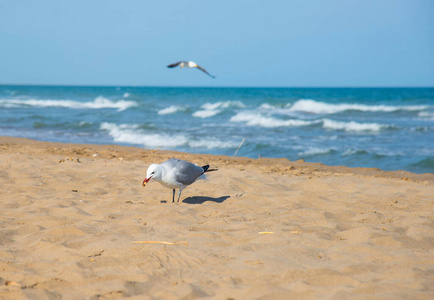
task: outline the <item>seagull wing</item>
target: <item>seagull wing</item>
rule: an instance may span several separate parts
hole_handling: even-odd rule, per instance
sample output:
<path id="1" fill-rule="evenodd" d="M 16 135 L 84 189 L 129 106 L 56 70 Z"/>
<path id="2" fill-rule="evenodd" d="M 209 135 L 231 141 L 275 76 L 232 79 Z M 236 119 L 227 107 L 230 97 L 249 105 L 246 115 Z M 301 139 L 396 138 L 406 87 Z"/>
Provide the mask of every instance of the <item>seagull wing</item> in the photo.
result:
<path id="1" fill-rule="evenodd" d="M 204 173 L 204 169 L 201 167 L 192 163 L 182 160 L 178 160 L 178 161 L 174 167 L 173 171 L 175 176 L 176 181 L 183 184 L 184 185 L 189 185 L 193 183 L 200 176 Z"/>
<path id="2" fill-rule="evenodd" d="M 197 64 L 197 68 L 202 71 L 208 75 L 213 78 L 215 78 L 215 76 L 214 76 L 209 73 L 203 68 L 198 65 Z"/>
<path id="3" fill-rule="evenodd" d="M 181 63 L 183 62 L 181 61 L 171 64 L 170 64 L 166 67 L 170 68 L 172 68 L 176 67 Z"/>

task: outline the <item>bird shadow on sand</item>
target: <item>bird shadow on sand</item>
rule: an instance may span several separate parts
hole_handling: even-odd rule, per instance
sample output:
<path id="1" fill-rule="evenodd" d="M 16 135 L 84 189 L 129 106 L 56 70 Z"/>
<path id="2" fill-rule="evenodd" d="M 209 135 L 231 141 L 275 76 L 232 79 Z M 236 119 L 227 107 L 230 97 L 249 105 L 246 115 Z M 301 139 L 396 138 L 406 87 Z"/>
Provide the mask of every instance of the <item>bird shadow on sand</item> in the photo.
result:
<path id="1" fill-rule="evenodd" d="M 191 204 L 203 204 L 203 203 L 208 201 L 218 203 L 222 203 L 229 198 L 231 197 L 229 196 L 223 196 L 218 198 L 206 197 L 202 197 L 197 196 L 193 197 L 189 197 L 185 198 L 182 202 L 184 203 Z"/>

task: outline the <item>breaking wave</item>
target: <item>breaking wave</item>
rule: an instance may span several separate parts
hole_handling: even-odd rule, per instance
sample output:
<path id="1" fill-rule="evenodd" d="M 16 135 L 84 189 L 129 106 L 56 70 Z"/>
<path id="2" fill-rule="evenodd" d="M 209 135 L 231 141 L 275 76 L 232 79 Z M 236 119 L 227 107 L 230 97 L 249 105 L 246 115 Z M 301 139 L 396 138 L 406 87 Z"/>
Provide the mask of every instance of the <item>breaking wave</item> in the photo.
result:
<path id="1" fill-rule="evenodd" d="M 303 112 L 317 114 L 333 114 L 348 111 L 376 112 L 384 112 L 407 111 L 420 111 L 424 110 L 429 107 L 425 105 L 407 106 L 399 106 L 377 105 L 351 104 L 341 103 L 343 104 L 333 104 L 315 101 L 316 100 L 302 99 L 294 103 L 289 109 L 291 111 Z"/>
<path id="2" fill-rule="evenodd" d="M 207 149 L 222 148 L 231 148 L 236 147 L 236 143 L 228 141 L 222 141 L 215 139 L 193 139 L 188 136 L 181 134 L 173 134 L 147 133 L 136 124 L 118 124 L 103 122 L 100 126 L 100 130 L 106 130 L 115 142 L 139 145 L 152 148 L 172 148 L 186 146 L 193 148 L 203 148 Z"/>
<path id="3" fill-rule="evenodd" d="M 25 106 L 48 107 L 61 107 L 75 109 L 93 109 L 114 108 L 120 111 L 126 110 L 131 107 L 134 107 L 138 105 L 136 102 L 132 101 L 121 100 L 117 101 L 112 101 L 106 98 L 100 96 L 90 102 L 82 102 L 70 100 L 43 100 L 31 99 L 27 100 L 15 99 L 0 99 L 0 106 L 5 107 L 21 107 Z"/>
<path id="4" fill-rule="evenodd" d="M 159 110 L 158 113 L 160 115 L 164 115 L 171 114 L 175 113 L 179 111 L 185 111 L 186 109 L 186 108 L 182 106 L 173 105 L 166 108 Z"/>
<path id="5" fill-rule="evenodd" d="M 303 156 L 308 156 L 323 155 L 331 153 L 333 151 L 335 151 L 335 149 L 329 148 L 315 147 L 311 147 L 299 153 L 298 154 L 298 155 Z"/>
<path id="6" fill-rule="evenodd" d="M 430 120 L 434 120 L 434 113 L 426 112 L 421 112 L 417 115 L 420 117 L 424 119 Z"/>
<path id="7" fill-rule="evenodd" d="M 202 118 L 206 118 L 214 116 L 220 113 L 224 110 L 230 108 L 243 108 L 246 106 L 240 101 L 220 101 L 222 102 L 210 103 L 206 103 L 201 106 L 201 110 L 199 110 L 193 113 L 194 118 L 195 117 Z"/>
<path id="8" fill-rule="evenodd" d="M 313 121 L 295 120 L 291 119 L 289 120 L 284 120 L 262 115 L 263 114 L 252 112 L 241 112 L 235 115 L 236 116 L 231 117 L 230 122 L 243 122 L 247 124 L 245 125 L 252 126 L 258 126 L 267 128 L 282 127 L 290 127 L 305 126 L 312 125 L 318 123 L 318 121 Z"/>
<path id="9" fill-rule="evenodd" d="M 338 121 L 327 119 L 323 119 L 323 128 L 336 130 L 353 131 L 357 132 L 358 131 L 379 131 L 383 129 L 390 128 L 393 126 L 388 125 L 373 123 L 359 123 L 352 121 L 348 122 Z"/>
<path id="10" fill-rule="evenodd" d="M 100 126 L 100 130 L 106 130 L 115 142 L 133 144 L 143 145 L 149 147 L 165 147 L 169 148 L 182 146 L 187 144 L 187 137 L 182 135 L 172 136 L 165 134 L 149 133 L 145 133 L 139 129 L 139 125 L 133 124 L 122 124 L 118 125 L 116 124 L 103 122 Z"/>

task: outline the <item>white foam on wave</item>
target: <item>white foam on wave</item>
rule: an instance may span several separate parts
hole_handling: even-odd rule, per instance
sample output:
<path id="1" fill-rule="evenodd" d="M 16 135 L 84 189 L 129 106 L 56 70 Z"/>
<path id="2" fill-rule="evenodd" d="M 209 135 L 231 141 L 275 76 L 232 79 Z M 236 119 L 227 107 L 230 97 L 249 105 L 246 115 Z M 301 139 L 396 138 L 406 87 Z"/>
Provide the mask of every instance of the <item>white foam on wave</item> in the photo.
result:
<path id="1" fill-rule="evenodd" d="M 329 148 L 315 147 L 311 147 L 303 151 L 298 153 L 298 155 L 302 156 L 306 156 L 321 155 L 327 154 L 334 150 L 334 149 Z"/>
<path id="2" fill-rule="evenodd" d="M 272 110 L 276 109 L 276 107 L 271 105 L 267 103 L 264 103 L 260 105 L 259 108 L 260 110 L 264 110 L 269 111 L 267 110 Z"/>
<path id="3" fill-rule="evenodd" d="M 166 148 L 184 146 L 187 142 L 187 138 L 182 135 L 177 135 L 176 137 L 164 134 L 158 134 L 156 133 L 148 134 L 139 129 L 139 125 L 133 124 L 117 124 L 104 122 L 100 124 L 100 129 L 108 131 L 110 136 L 117 142 L 135 144 L 143 145 L 149 147 L 168 147 Z"/>
<path id="4" fill-rule="evenodd" d="M 287 104 L 282 107 L 279 107 L 271 105 L 267 103 L 264 103 L 260 105 L 258 109 L 259 111 L 264 112 L 275 114 L 282 114 L 287 115 L 293 113 L 290 109 L 291 104 Z"/>
<path id="5" fill-rule="evenodd" d="M 318 114 L 331 114 L 338 113 L 351 110 L 367 112 L 393 112 L 402 110 L 407 111 L 416 111 L 423 110 L 428 108 L 428 106 L 421 105 L 417 106 L 399 106 L 377 105 L 351 104 L 334 104 L 326 103 L 308 99 L 302 99 L 294 103 L 289 109 L 291 111 L 311 113 Z"/>
<path id="6" fill-rule="evenodd" d="M 206 103 L 201 106 L 201 108 L 208 110 L 219 109 L 223 109 L 231 107 L 241 108 L 245 108 L 245 105 L 240 101 L 220 101 L 222 102 L 210 103 Z"/>
<path id="7" fill-rule="evenodd" d="M 284 127 L 291 127 L 306 126 L 318 123 L 317 121 L 292 120 L 283 120 L 271 117 L 265 116 L 259 113 L 251 112 L 241 112 L 235 115 L 236 116 L 231 117 L 230 122 L 243 122 L 247 124 L 245 125 L 252 126 L 258 126 L 267 128 Z"/>
<path id="8" fill-rule="evenodd" d="M 27 100 L 13 99 L 0 99 L 0 106 L 7 107 L 35 106 L 42 107 L 61 107 L 75 109 L 94 109 L 111 108 L 115 108 L 119 111 L 125 110 L 131 107 L 137 106 L 137 103 L 133 101 L 120 100 L 118 101 L 112 101 L 106 98 L 100 96 L 90 102 L 82 102 L 71 100 L 43 100 L 31 99 Z"/>
<path id="9" fill-rule="evenodd" d="M 222 141 L 214 139 L 200 139 L 202 140 L 190 141 L 188 142 L 188 146 L 192 148 L 204 148 L 208 149 L 221 148 L 233 148 L 238 146 L 238 144 L 230 141 Z"/>
<path id="10" fill-rule="evenodd" d="M 195 117 L 202 118 L 206 118 L 214 116 L 220 113 L 222 111 L 220 110 L 201 110 L 194 112 L 192 115 Z"/>
<path id="11" fill-rule="evenodd" d="M 419 117 L 430 120 L 434 120 L 434 113 L 426 112 L 420 112 L 418 115 Z"/>
<path id="12" fill-rule="evenodd" d="M 236 107 L 234 108 L 243 108 L 246 106 L 240 101 L 220 101 L 222 102 L 210 103 L 206 103 L 201 106 L 201 110 L 199 110 L 193 113 L 194 118 L 195 117 L 202 118 L 206 118 L 214 116 L 222 112 L 224 109 Z"/>
<path id="13" fill-rule="evenodd" d="M 206 139 L 194 140 L 185 135 L 180 134 L 174 135 L 155 133 L 147 133 L 143 130 L 139 128 L 140 126 L 136 124 L 118 124 L 103 122 L 100 126 L 100 130 L 106 130 L 115 142 L 142 145 L 146 147 L 155 148 L 172 148 L 184 146 L 192 148 L 204 148 L 208 149 L 219 148 L 231 148 L 235 147 L 234 143 L 227 141 L 221 141 L 214 139 Z"/>
<path id="14" fill-rule="evenodd" d="M 355 155 L 359 153 L 368 153 L 367 151 L 363 150 L 361 150 L 353 148 L 350 148 L 346 149 L 346 150 L 342 152 L 342 156 L 350 156 Z"/>
<path id="15" fill-rule="evenodd" d="M 185 107 L 174 105 L 168 107 L 163 109 L 162 109 L 157 113 L 160 115 L 172 114 L 177 112 L 180 111 L 184 111 L 185 109 Z"/>
<path id="16" fill-rule="evenodd" d="M 336 130 L 353 131 L 379 131 L 383 129 L 391 127 L 390 125 L 379 124 L 375 123 L 359 123 L 352 121 L 348 122 L 338 121 L 327 119 L 323 119 L 323 128 Z"/>

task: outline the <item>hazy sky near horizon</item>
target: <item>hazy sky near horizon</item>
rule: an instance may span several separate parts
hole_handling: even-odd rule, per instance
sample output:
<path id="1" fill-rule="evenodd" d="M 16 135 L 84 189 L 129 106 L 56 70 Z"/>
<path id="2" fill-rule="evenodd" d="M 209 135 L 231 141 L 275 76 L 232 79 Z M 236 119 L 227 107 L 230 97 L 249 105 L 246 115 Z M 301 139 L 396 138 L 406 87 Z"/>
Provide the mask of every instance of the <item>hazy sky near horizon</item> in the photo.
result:
<path id="1" fill-rule="evenodd" d="M 137 0 L 121 1 L 96 0 L 67 2 L 52 0 L 8 0 L 0 2 L 0 84 L 121 85 L 138 86 L 259 86 L 305 87 L 350 86 L 434 86 L 434 0 L 363 0 L 319 0 L 301 1 L 279 0 L 264 1 L 256 0 L 220 1 L 186 0 L 141 1 Z M 196 69 L 168 69 L 166 65 L 180 60 L 193 60 L 218 77 L 213 79 Z"/>

